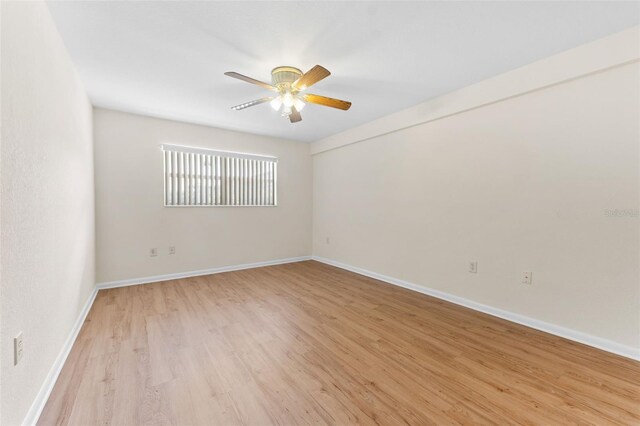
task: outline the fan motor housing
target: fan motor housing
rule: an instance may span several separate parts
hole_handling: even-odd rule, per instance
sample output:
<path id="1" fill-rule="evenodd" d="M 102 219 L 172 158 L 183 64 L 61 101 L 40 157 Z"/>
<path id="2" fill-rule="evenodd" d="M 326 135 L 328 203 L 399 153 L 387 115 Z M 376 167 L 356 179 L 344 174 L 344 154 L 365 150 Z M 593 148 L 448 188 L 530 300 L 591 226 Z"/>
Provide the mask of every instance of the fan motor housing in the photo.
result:
<path id="1" fill-rule="evenodd" d="M 292 83 L 299 79 L 303 74 L 301 70 L 297 68 L 288 66 L 279 66 L 281 67 L 274 68 L 271 73 L 272 75 L 272 84 L 280 90 L 287 89 L 291 87 Z"/>

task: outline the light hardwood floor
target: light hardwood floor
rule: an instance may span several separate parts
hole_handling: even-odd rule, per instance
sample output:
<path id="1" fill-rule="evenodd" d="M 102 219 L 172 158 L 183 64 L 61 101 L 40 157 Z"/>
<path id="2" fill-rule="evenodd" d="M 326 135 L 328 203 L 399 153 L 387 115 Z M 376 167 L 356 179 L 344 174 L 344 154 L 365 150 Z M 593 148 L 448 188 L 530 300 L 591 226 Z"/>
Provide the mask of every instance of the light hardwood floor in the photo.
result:
<path id="1" fill-rule="evenodd" d="M 100 291 L 38 424 L 127 425 L 338 424 L 544 424 L 640 424 L 640 363 L 310 260 L 305 262 Z"/>

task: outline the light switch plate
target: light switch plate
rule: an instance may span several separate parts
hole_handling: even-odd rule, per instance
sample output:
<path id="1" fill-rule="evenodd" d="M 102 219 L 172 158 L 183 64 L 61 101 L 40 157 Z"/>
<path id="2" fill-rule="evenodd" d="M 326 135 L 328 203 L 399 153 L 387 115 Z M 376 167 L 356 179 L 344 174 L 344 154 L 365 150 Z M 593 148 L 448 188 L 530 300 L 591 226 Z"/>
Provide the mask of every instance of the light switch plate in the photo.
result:
<path id="1" fill-rule="evenodd" d="M 23 341 L 23 336 L 21 331 L 19 334 L 14 337 L 14 365 L 17 365 L 20 361 L 22 359 L 24 350 Z"/>

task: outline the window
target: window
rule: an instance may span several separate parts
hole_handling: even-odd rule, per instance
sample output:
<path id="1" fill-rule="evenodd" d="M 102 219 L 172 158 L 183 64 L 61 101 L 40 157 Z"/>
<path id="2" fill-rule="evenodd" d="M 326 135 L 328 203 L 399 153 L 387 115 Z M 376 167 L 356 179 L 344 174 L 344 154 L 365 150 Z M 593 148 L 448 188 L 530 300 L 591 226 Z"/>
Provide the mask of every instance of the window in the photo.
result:
<path id="1" fill-rule="evenodd" d="M 272 157 L 212 150 L 165 144 L 162 148 L 164 156 L 164 206 L 277 206 L 277 158 Z"/>

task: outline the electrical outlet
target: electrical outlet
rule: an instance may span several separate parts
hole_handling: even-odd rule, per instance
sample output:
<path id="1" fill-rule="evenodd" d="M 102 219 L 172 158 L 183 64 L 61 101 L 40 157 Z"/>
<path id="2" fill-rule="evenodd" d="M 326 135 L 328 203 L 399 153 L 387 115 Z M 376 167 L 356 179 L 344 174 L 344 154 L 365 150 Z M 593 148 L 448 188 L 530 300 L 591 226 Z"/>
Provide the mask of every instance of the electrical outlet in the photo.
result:
<path id="1" fill-rule="evenodd" d="M 157 248 L 151 248 L 150 251 L 150 256 L 153 257 L 157 256 L 158 252 L 157 253 Z"/>
<path id="2" fill-rule="evenodd" d="M 330 244 L 330 238 L 328 237 L 326 237 L 326 244 Z"/>
<path id="3" fill-rule="evenodd" d="M 469 264 L 469 270 L 468 268 L 469 273 L 477 273 L 478 263 L 477 261 L 470 261 Z"/>
<path id="4" fill-rule="evenodd" d="M 174 246 L 170 246 L 169 249 L 169 255 L 174 255 L 176 252 L 176 248 Z"/>
<path id="5" fill-rule="evenodd" d="M 14 365 L 17 365 L 19 363 L 23 356 L 23 352 L 24 348 L 23 343 L 23 339 L 22 332 L 21 332 L 16 336 L 14 338 Z"/>
<path id="6" fill-rule="evenodd" d="M 522 277 L 522 284 L 531 285 L 532 283 L 532 272 L 528 271 L 524 271 Z"/>

